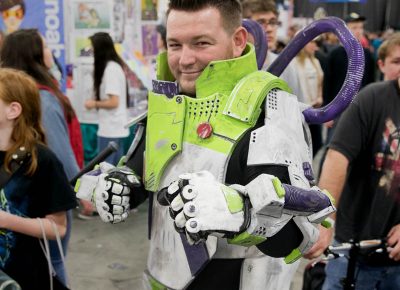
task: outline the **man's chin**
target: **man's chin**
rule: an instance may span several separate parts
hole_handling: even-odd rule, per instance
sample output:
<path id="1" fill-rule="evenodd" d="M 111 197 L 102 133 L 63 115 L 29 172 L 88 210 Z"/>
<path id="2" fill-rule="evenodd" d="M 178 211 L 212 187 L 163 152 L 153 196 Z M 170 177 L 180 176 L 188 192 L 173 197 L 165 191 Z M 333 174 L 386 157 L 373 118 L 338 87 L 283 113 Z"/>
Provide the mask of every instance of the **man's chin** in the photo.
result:
<path id="1" fill-rule="evenodd" d="M 180 92 L 189 95 L 195 95 L 196 91 L 195 87 L 195 83 L 193 82 L 182 82 L 178 85 L 180 85 Z"/>

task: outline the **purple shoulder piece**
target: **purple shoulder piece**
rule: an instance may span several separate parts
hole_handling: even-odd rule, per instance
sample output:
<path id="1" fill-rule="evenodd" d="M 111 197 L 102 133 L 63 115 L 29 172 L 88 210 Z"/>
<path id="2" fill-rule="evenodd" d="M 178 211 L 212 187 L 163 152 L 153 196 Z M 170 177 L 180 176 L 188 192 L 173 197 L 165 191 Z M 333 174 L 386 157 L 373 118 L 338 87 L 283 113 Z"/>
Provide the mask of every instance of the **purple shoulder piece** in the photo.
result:
<path id="1" fill-rule="evenodd" d="M 268 69 L 269 72 L 279 77 L 283 71 L 300 50 L 310 41 L 319 35 L 326 32 L 333 32 L 338 38 L 345 48 L 348 58 L 348 66 L 346 78 L 338 94 L 330 104 L 318 109 L 310 108 L 302 112 L 308 124 L 320 124 L 334 119 L 342 113 L 351 102 L 354 97 L 359 90 L 364 72 L 365 61 L 364 60 L 364 53 L 361 44 L 354 37 L 341 19 L 334 17 L 323 18 L 310 24 L 298 33 L 281 53 L 278 58 L 274 61 Z"/>
<path id="2" fill-rule="evenodd" d="M 153 92 L 159 94 L 163 94 L 167 96 L 168 98 L 172 98 L 173 96 L 178 95 L 179 91 L 178 85 L 176 82 L 164 81 L 157 80 L 153 80 L 152 83 L 153 88 Z"/>

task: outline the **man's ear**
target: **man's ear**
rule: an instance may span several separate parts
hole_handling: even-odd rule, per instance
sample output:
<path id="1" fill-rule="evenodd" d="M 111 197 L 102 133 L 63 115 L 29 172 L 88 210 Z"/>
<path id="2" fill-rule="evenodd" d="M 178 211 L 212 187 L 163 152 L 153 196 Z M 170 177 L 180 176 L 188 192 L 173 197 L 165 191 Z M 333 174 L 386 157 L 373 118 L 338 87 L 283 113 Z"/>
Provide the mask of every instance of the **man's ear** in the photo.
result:
<path id="1" fill-rule="evenodd" d="M 247 42 L 247 37 L 248 33 L 246 29 L 244 27 L 240 26 L 241 27 L 237 28 L 233 35 L 233 49 L 234 57 L 240 57 L 242 54 L 246 46 Z"/>
<path id="2" fill-rule="evenodd" d="M 13 102 L 9 104 L 6 112 L 6 116 L 8 120 L 12 120 L 16 119 L 21 115 L 22 111 L 22 107 L 20 103 L 16 102 Z"/>

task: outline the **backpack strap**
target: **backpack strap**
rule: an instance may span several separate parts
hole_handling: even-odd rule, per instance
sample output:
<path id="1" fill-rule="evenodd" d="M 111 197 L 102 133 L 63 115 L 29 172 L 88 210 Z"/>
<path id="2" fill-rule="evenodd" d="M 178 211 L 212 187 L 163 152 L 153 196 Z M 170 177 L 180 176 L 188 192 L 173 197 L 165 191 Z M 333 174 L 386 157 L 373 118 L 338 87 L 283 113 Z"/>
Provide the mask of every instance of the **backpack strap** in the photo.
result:
<path id="1" fill-rule="evenodd" d="M 4 187 L 7 183 L 11 177 L 13 173 L 14 173 L 21 167 L 23 163 L 29 159 L 31 155 L 30 152 L 27 152 L 25 147 L 21 146 L 23 147 L 18 148 L 16 152 L 12 155 L 12 159 L 10 167 L 11 167 L 11 173 L 7 172 L 4 165 L 0 168 L 0 189 Z"/>

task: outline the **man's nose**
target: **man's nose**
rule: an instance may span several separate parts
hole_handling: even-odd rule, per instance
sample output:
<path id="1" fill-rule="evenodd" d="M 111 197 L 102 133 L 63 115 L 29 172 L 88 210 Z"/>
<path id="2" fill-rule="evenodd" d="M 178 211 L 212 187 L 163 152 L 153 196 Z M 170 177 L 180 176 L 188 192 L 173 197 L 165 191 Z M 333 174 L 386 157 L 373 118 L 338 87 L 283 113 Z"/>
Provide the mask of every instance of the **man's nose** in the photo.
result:
<path id="1" fill-rule="evenodd" d="M 180 60 L 180 65 L 186 66 L 189 65 L 194 64 L 196 60 L 195 51 L 191 48 L 188 46 L 183 46 L 182 49 Z"/>

